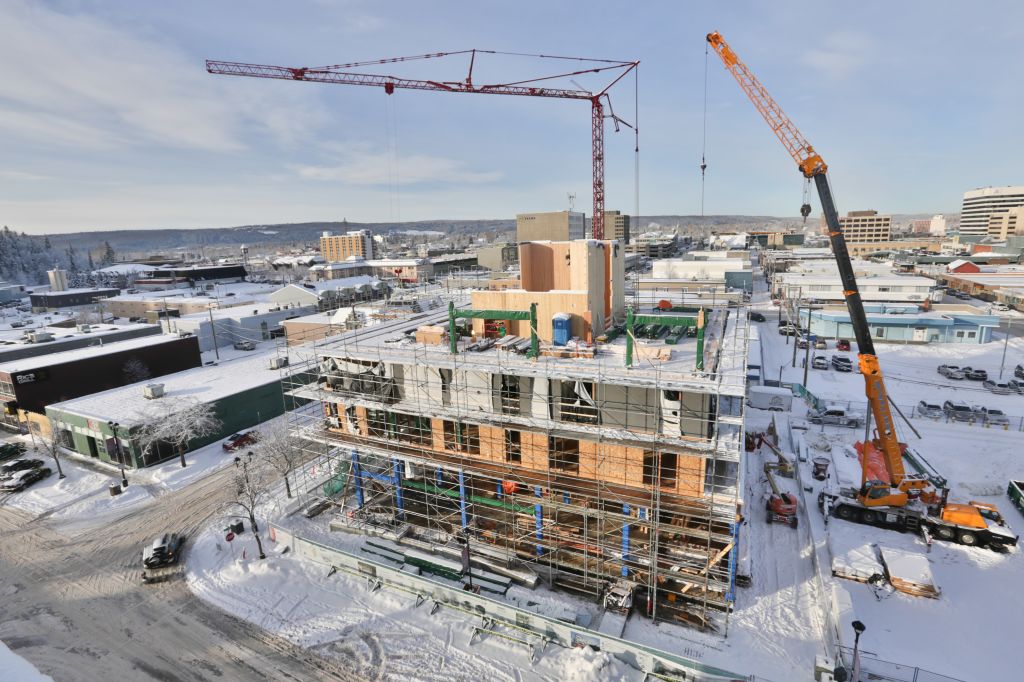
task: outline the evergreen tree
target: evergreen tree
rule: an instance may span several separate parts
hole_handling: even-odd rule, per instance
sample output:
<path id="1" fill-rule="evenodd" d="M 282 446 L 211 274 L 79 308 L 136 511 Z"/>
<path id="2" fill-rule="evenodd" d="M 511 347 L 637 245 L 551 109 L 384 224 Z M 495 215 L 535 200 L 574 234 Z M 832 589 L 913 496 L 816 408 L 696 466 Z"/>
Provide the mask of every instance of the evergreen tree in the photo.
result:
<path id="1" fill-rule="evenodd" d="M 87 261 L 88 267 L 89 272 L 91 273 L 96 270 L 91 249 L 88 253 L 88 257 Z"/>
<path id="2" fill-rule="evenodd" d="M 69 244 L 65 252 L 67 257 L 69 273 L 73 275 L 79 273 L 79 268 L 76 259 L 76 253 L 74 247 Z"/>
<path id="3" fill-rule="evenodd" d="M 108 266 L 114 264 L 116 257 L 115 251 L 109 242 L 110 241 L 104 241 L 103 245 L 104 249 L 100 262 L 102 266 Z"/>

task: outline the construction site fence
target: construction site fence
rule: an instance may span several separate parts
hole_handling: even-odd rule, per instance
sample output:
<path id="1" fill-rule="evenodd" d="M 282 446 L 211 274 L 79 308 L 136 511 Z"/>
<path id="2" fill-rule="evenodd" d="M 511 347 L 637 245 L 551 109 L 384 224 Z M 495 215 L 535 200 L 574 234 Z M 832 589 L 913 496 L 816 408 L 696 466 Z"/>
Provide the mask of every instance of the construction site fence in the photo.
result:
<path id="1" fill-rule="evenodd" d="M 356 555 L 300 536 L 278 524 L 271 523 L 272 539 L 279 546 L 287 546 L 293 555 L 321 564 L 333 572 L 340 572 L 365 580 L 372 590 L 384 588 L 406 593 L 413 597 L 417 607 L 430 609 L 449 608 L 481 620 L 481 625 L 474 630 L 486 638 L 489 633 L 534 648 L 534 659 L 550 643 L 566 648 L 588 645 L 607 653 L 654 679 L 694 682 L 772 682 L 766 678 L 734 673 L 653 648 L 625 640 L 534 612 L 451 585 L 406 572 L 397 567 L 378 562 L 365 555 Z M 491 630 L 495 625 L 509 631 Z"/>
<path id="2" fill-rule="evenodd" d="M 883 660 L 876 657 L 870 652 L 860 651 L 859 656 L 861 663 L 861 678 L 879 682 L 965 682 L 964 680 L 915 667 Z M 852 670 L 853 664 L 853 648 L 843 646 L 841 652 L 845 665 Z"/>

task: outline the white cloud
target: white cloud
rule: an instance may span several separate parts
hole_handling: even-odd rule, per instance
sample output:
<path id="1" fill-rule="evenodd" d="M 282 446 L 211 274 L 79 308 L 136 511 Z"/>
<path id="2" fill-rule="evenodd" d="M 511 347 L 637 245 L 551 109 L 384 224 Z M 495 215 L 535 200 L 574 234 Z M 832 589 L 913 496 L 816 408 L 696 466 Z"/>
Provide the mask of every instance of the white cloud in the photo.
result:
<path id="1" fill-rule="evenodd" d="M 310 106 L 309 94 L 273 92 L 263 84 L 261 90 L 206 74 L 202 62 L 155 36 L 137 37 L 124 28 L 91 16 L 61 13 L 42 5 L 16 0 L 0 3 L 0 25 L 4 26 L 4 38 L 0 43 L 0 131 L 39 143 L 91 149 L 143 145 L 225 152 L 244 148 L 244 132 L 253 127 L 287 143 L 296 131 L 281 123 L 302 112 L 306 123 L 318 120 L 317 106 Z"/>
<path id="2" fill-rule="evenodd" d="M 290 168 L 303 179 L 326 181 L 336 181 L 355 185 L 370 186 L 411 185 L 431 182 L 438 183 L 479 184 L 498 181 L 502 176 L 501 171 L 478 171 L 467 169 L 463 163 L 452 159 L 422 155 L 399 157 L 396 164 L 386 153 L 377 154 L 358 152 L 346 156 L 342 163 L 334 165 L 298 165 Z"/>
<path id="3" fill-rule="evenodd" d="M 10 170 L 0 170 L 0 179 L 15 181 L 26 181 L 33 182 L 47 180 L 51 179 L 47 176 L 24 171 Z"/>
<path id="4" fill-rule="evenodd" d="M 830 80 L 838 82 L 844 81 L 866 64 L 877 48 L 874 39 L 868 34 L 846 31 L 840 31 L 827 34 L 823 45 L 806 50 L 800 59 L 804 64 L 813 68 Z"/>

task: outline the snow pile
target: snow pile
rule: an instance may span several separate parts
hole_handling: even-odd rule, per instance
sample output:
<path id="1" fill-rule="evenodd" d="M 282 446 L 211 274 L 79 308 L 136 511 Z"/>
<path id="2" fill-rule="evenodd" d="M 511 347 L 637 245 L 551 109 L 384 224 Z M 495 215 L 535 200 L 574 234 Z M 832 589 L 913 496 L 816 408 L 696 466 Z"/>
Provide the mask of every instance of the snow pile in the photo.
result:
<path id="1" fill-rule="evenodd" d="M 586 650 L 548 646 L 536 664 L 531 662 L 532 652 L 528 647 L 484 634 L 469 645 L 477 619 L 443 607 L 431 616 L 429 603 L 416 607 L 415 596 L 384 589 L 373 592 L 365 582 L 341 572 L 328 576 L 324 566 L 283 553 L 273 542 L 267 542 L 267 560 L 256 560 L 256 545 L 248 529 L 229 545 L 220 534 L 221 523 L 214 523 L 187 551 L 187 582 L 197 596 L 262 628 L 330 657 L 340 658 L 364 679 L 484 679 L 510 682 L 522 679 L 543 679 L 576 682 L 639 680 L 644 676 L 608 655 Z"/>

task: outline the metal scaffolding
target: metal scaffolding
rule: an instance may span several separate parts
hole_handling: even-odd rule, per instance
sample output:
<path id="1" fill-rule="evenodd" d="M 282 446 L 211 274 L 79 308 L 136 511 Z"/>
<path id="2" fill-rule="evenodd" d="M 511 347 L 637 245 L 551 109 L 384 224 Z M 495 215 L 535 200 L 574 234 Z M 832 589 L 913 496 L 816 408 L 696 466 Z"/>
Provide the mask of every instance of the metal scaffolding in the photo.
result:
<path id="1" fill-rule="evenodd" d="M 648 617 L 725 632 L 734 596 L 742 485 L 743 423 L 748 332 L 745 308 L 709 308 L 699 370 L 691 354 L 683 363 L 647 357 L 627 368 L 618 349 L 597 344 L 596 357 L 527 357 L 498 349 L 452 353 L 447 344 L 417 343 L 410 331 L 420 326 L 448 324 L 448 310 L 381 315 L 356 329 L 328 325 L 304 343 L 290 346 L 291 363 L 282 377 L 292 431 L 312 464 L 301 470 L 299 496 L 331 498 L 338 508 L 333 525 L 424 541 L 441 550 L 454 549 L 461 538 L 472 537 L 475 554 L 510 571 L 535 574 L 548 584 L 599 598 L 620 578 L 631 581 Z M 467 303 L 463 293 L 443 290 L 434 294 L 459 306 Z"/>

